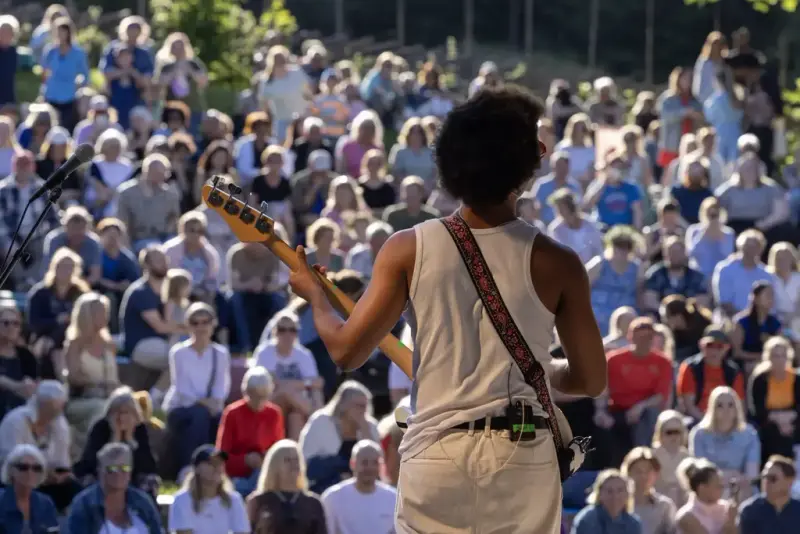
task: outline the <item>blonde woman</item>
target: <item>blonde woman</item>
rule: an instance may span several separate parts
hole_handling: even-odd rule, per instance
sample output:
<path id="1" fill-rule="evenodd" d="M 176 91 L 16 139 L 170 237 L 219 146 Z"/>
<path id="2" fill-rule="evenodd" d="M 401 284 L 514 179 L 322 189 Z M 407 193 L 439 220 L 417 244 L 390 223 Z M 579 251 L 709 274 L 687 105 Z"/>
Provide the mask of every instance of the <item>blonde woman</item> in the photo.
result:
<path id="1" fill-rule="evenodd" d="M 653 457 L 659 462 L 661 468 L 654 486 L 655 490 L 671 499 L 679 507 L 686 503 L 687 495 L 677 476 L 677 469 L 681 462 L 690 456 L 687 447 L 688 431 L 682 414 L 675 410 L 665 410 L 659 414 L 656 424 L 652 444 Z"/>
<path id="2" fill-rule="evenodd" d="M 659 167 L 666 168 L 679 156 L 679 147 L 682 136 L 693 131 L 697 122 L 702 121 L 702 104 L 691 95 L 692 70 L 677 65 L 672 71 L 669 77 L 668 88 L 659 96 L 656 106 L 659 114 L 660 124 L 658 143 L 657 163 Z"/>
<path id="3" fill-rule="evenodd" d="M 635 309 L 630 306 L 622 306 L 613 311 L 609 320 L 609 333 L 603 340 L 604 350 L 609 351 L 621 348 L 629 344 L 628 331 L 630 324 L 638 315 Z"/>
<path id="4" fill-rule="evenodd" d="M 0 118 L 0 179 L 4 178 L 12 173 L 11 161 L 14 154 L 21 152 L 22 148 L 16 139 L 15 134 L 15 126 L 13 120 L 9 117 L 2 115 Z"/>
<path id="5" fill-rule="evenodd" d="M 161 289 L 161 301 L 164 307 L 164 317 L 175 324 L 184 324 L 187 310 L 190 304 L 189 298 L 191 294 L 192 286 L 192 274 L 184 269 L 169 269 Z M 168 340 L 169 345 L 172 346 L 189 338 L 186 334 L 176 332 L 171 335 Z"/>
<path id="6" fill-rule="evenodd" d="M 386 157 L 383 149 L 369 149 L 361 161 L 361 170 L 358 180 L 365 203 L 377 218 L 383 213 L 384 209 L 394 204 L 397 199 L 397 190 L 394 178 L 387 173 Z"/>
<path id="7" fill-rule="evenodd" d="M 104 410 L 107 396 L 119 385 L 119 380 L 116 359 L 116 348 L 108 329 L 110 303 L 107 297 L 94 292 L 88 292 L 78 298 L 72 311 L 70 322 L 66 332 L 65 357 L 67 372 L 67 380 L 70 390 L 70 399 L 64 412 L 73 430 L 73 458 L 77 457 L 84 446 L 91 426 Z"/>
<path id="8" fill-rule="evenodd" d="M 696 135 L 691 132 L 683 134 L 680 138 L 677 156 L 671 160 L 669 164 L 665 167 L 662 176 L 661 185 L 665 190 L 681 183 L 681 179 L 685 174 L 684 170 L 686 158 L 697 151 L 699 147 Z"/>
<path id="9" fill-rule="evenodd" d="M 767 269 L 773 276 L 772 285 L 775 291 L 775 311 L 782 325 L 788 326 L 796 335 L 800 335 L 800 271 L 800 253 L 796 247 L 790 243 L 785 241 L 774 244 L 770 249 L 768 256 Z"/>
<path id="10" fill-rule="evenodd" d="M 627 178 L 640 186 L 645 194 L 647 193 L 649 186 L 653 184 L 653 179 L 652 172 L 648 157 L 644 149 L 644 131 L 639 127 L 635 125 L 627 125 L 622 128 L 620 133 L 622 138 L 623 145 L 622 150 L 622 157 L 627 166 Z"/>
<path id="11" fill-rule="evenodd" d="M 34 30 L 31 37 L 30 46 L 33 49 L 35 60 L 40 61 L 45 49 L 55 38 L 55 27 L 54 22 L 63 17 L 69 17 L 69 13 L 64 5 L 58 4 L 50 4 L 44 12 L 41 22 Z"/>
<path id="12" fill-rule="evenodd" d="M 724 68 L 724 56 L 728 48 L 725 36 L 720 31 L 714 31 L 709 33 L 694 66 L 692 80 L 692 92 L 695 98 L 702 104 L 714 93 L 717 76 Z"/>
<path id="13" fill-rule="evenodd" d="M 689 435 L 689 450 L 693 457 L 708 459 L 722 470 L 726 484 L 734 488 L 734 493 L 741 499 L 747 498 L 752 492 L 751 480 L 758 477 L 761 461 L 761 445 L 757 431 L 746 421 L 742 401 L 731 387 L 718 386 L 711 392 L 707 408 L 703 418 Z"/>
<path id="14" fill-rule="evenodd" d="M 585 189 L 594 177 L 595 151 L 590 118 L 584 113 L 576 113 L 568 119 L 564 132 L 564 138 L 554 147 L 554 151 L 565 151 L 569 155 L 570 169 L 573 177 L 581 183 Z"/>
<path id="15" fill-rule="evenodd" d="M 187 99 L 190 95 L 193 82 L 198 91 L 204 90 L 208 83 L 208 77 L 206 67 L 195 55 L 194 50 L 187 35 L 179 32 L 169 34 L 161 48 L 156 55 L 155 61 L 156 65 L 154 78 L 164 94 L 166 102 L 176 100 L 181 101 Z"/>
<path id="16" fill-rule="evenodd" d="M 716 197 L 707 197 L 701 204 L 698 217 L 699 223 L 688 226 L 685 236 L 686 247 L 689 257 L 696 265 L 698 270 L 703 273 L 707 280 L 711 279 L 717 264 L 729 257 L 735 250 L 736 235 L 733 229 L 726 225 L 727 214 Z"/>
<path id="17" fill-rule="evenodd" d="M 360 174 L 362 160 L 368 150 L 383 147 L 383 125 L 375 110 L 364 110 L 355 117 L 351 126 L 351 133 L 349 137 L 344 136 L 338 141 L 335 151 L 336 171 L 354 178 Z"/>
<path id="18" fill-rule="evenodd" d="M 649 447 L 635 447 L 625 457 L 621 466 L 621 474 L 631 479 L 633 486 L 634 513 L 639 517 L 642 525 L 642 534 L 674 534 L 676 527 L 675 522 L 676 506 L 670 498 L 657 492 L 655 488 L 661 469 L 660 463 Z"/>
<path id="19" fill-rule="evenodd" d="M 643 534 L 642 525 L 638 517 L 633 514 L 633 482 L 616 469 L 608 469 L 599 473 L 593 485 L 592 490 L 587 499 L 588 505 L 577 514 L 572 525 L 571 534 L 592 534 L 604 532 L 611 532 L 612 528 L 626 534 Z"/>
<path id="20" fill-rule="evenodd" d="M 222 533 L 241 534 L 249 534 L 251 530 L 243 499 L 234 489 L 225 472 L 225 463 L 228 455 L 210 445 L 202 445 L 195 450 L 192 456 L 192 467 L 185 480 L 180 491 L 176 493 L 168 514 L 168 530 L 177 534 L 218 534 Z"/>
<path id="21" fill-rule="evenodd" d="M 796 456 L 795 451 L 800 452 L 798 444 L 797 418 L 800 407 L 800 375 L 795 366 L 795 351 L 791 343 L 786 338 L 774 336 L 770 338 L 764 345 L 761 363 L 754 370 L 747 385 L 747 405 L 749 414 L 758 427 L 761 440 L 761 459 L 763 463 L 774 454 L 790 457 Z"/>
<path id="22" fill-rule="evenodd" d="M 678 512 L 676 518 L 680 534 L 740 534 L 736 522 L 738 507 L 738 502 L 722 499 L 725 488 L 723 472 L 714 464 L 705 459 L 687 458 L 678 466 L 678 474 L 685 489 L 689 494 L 689 500 Z"/>
<path id="23" fill-rule="evenodd" d="M 320 215 L 329 219 L 342 226 L 344 222 L 344 214 L 348 212 L 362 212 L 368 210 L 363 198 L 361 189 L 357 183 L 353 179 L 346 175 L 341 175 L 333 180 L 330 185 L 328 191 L 328 195 L 325 206 Z"/>
<path id="24" fill-rule="evenodd" d="M 436 186 L 437 172 L 432 149 L 430 148 L 431 140 L 423 125 L 421 119 L 413 116 L 404 123 L 397 139 L 397 143 L 392 147 L 389 157 L 389 163 L 392 175 L 398 180 L 402 181 L 406 176 L 419 176 L 426 183 L 426 194 L 430 194 Z"/>
<path id="25" fill-rule="evenodd" d="M 247 499 L 247 511 L 254 534 L 281 534 L 289 532 L 296 534 L 318 534 L 326 532 L 325 513 L 319 498 L 307 490 L 306 465 L 298 443 L 287 438 L 274 444 L 265 457 L 256 489 Z"/>
<path id="26" fill-rule="evenodd" d="M 344 269 L 345 255 L 338 247 L 341 234 L 341 230 L 338 224 L 334 221 L 326 217 L 322 217 L 313 222 L 306 231 L 306 242 L 309 247 L 307 254 L 308 261 L 312 265 L 318 264 L 325 267 L 328 272 L 334 273 Z"/>
<path id="27" fill-rule="evenodd" d="M 110 128 L 100 134 L 95 144 L 95 150 L 96 154 L 86 172 L 86 188 L 84 194 L 84 202 L 98 219 L 115 215 L 117 211 L 118 188 L 131 177 L 134 169 L 133 164 L 125 155 L 128 149 L 128 137 L 118 129 Z"/>
<path id="28" fill-rule="evenodd" d="M 38 154 L 50 129 L 59 125 L 58 114 L 53 106 L 43 103 L 30 104 L 28 115 L 25 120 L 17 129 L 17 137 L 22 148 Z"/>
<path id="29" fill-rule="evenodd" d="M 671 329 L 665 325 L 659 323 L 654 325 L 653 350 L 660 352 L 666 356 L 670 361 L 675 362 L 675 341 L 673 333 Z M 671 405 L 671 401 L 666 404 Z"/>
<path id="30" fill-rule="evenodd" d="M 286 47 L 279 45 L 270 48 L 267 54 L 265 70 L 261 73 L 257 91 L 259 103 L 262 109 L 269 109 L 275 121 L 275 135 L 279 144 L 284 144 L 289 128 L 295 116 L 304 116 L 310 104 L 309 77 L 301 67 L 296 65 L 290 52 Z"/>

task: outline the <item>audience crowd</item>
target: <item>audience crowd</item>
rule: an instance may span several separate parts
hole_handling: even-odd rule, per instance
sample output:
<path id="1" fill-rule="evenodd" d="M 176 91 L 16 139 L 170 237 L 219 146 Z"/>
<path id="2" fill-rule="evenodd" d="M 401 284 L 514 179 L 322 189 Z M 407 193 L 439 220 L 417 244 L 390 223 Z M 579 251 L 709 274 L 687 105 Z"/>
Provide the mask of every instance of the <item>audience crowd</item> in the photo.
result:
<path id="1" fill-rule="evenodd" d="M 378 350 L 361 369 L 343 374 L 331 362 L 305 303 L 288 293 L 288 269 L 261 244 L 240 243 L 220 215 L 202 204 L 201 185 L 217 174 L 245 191 L 255 206 L 262 202 L 283 240 L 307 246 L 310 262 L 326 266 L 340 290 L 357 300 L 371 276 L 375 256 L 392 233 L 454 211 L 457 203 L 438 187 L 433 138 L 452 106 L 477 91 L 505 83 L 497 65 L 484 62 L 465 95 L 446 88 L 443 68 L 431 59 L 419 67 L 391 52 L 382 52 L 369 72 L 360 72 L 352 60 L 331 57 L 320 40 L 289 48 L 276 33 L 254 54 L 252 88 L 240 94 L 234 115 L 202 106 L 210 76 L 186 35 L 174 32 L 161 44 L 151 40 L 147 20 L 127 16 L 96 67 L 74 39 L 76 28 L 64 6 L 51 5 L 23 49 L 18 20 L 0 13 L 0 248 L 14 252 L 45 209 L 46 198 L 28 199 L 82 142 L 94 145 L 95 157 L 64 183 L 57 208 L 50 211 L 0 297 L 0 522 L 6 532 L 135 533 L 306 533 L 369 534 L 392 532 L 401 435 L 392 408 L 408 401 L 412 382 Z M 589 96 L 582 99 L 565 80 L 553 80 L 539 131 L 548 157 L 519 202 L 519 216 L 582 256 L 591 286 L 593 308 L 608 351 L 608 390 L 596 400 L 553 393 L 578 435 L 594 436 L 594 448 L 581 471 L 564 484 L 564 530 L 579 534 L 731 534 L 790 533 L 800 521 L 795 477 L 800 456 L 800 363 L 796 359 L 800 330 L 800 152 L 788 155 L 780 91 L 767 58 L 750 46 L 746 28 L 728 38 L 710 33 L 693 67 L 675 67 L 662 94 L 643 91 L 629 107 L 610 77 L 597 79 Z M 17 99 L 14 80 L 26 52 L 42 69 L 41 91 L 34 103 Z M 411 329 L 401 322 L 394 332 L 411 346 Z M 105 78 L 103 88 L 90 86 L 95 69 Z M 169 499 L 164 491 L 174 482 L 180 487 Z"/>

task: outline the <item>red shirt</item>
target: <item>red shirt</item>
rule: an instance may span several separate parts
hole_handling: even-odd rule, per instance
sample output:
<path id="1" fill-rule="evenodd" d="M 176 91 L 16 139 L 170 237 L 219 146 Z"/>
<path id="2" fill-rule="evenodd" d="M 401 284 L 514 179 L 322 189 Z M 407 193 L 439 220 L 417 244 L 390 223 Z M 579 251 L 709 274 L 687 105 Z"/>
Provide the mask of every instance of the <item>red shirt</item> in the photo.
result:
<path id="1" fill-rule="evenodd" d="M 273 444 L 285 437 L 284 421 L 280 408 L 274 404 L 269 403 L 259 412 L 254 412 L 243 398 L 228 406 L 223 412 L 217 436 L 216 448 L 227 453 L 229 457 L 226 464 L 226 471 L 229 477 L 246 477 L 252 474 L 252 470 L 244 461 L 246 455 L 254 451 L 263 456 Z"/>
<path id="2" fill-rule="evenodd" d="M 670 399 L 673 377 L 672 363 L 666 356 L 659 352 L 652 352 L 642 357 L 634 355 L 629 347 L 609 352 L 607 361 L 608 379 L 609 408 L 616 411 L 626 410 L 638 403 L 658 394 L 662 396 L 665 405 Z"/>

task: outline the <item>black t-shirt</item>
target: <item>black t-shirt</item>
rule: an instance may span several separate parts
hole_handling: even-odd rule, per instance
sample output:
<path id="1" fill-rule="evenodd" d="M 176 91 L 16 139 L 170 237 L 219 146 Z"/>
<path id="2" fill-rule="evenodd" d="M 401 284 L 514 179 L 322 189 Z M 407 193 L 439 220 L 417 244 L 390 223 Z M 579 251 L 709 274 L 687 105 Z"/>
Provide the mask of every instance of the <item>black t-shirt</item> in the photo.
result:
<path id="1" fill-rule="evenodd" d="M 282 202 L 290 199 L 291 193 L 291 185 L 288 179 L 282 176 L 280 182 L 274 187 L 268 184 L 264 176 L 259 176 L 253 181 L 251 192 L 256 206 L 262 202 Z"/>
<path id="2" fill-rule="evenodd" d="M 396 193 L 394 187 L 390 184 L 385 182 L 376 188 L 371 188 L 362 184 L 362 192 L 364 200 L 368 207 L 372 209 L 382 209 L 394 204 L 396 201 Z"/>
<path id="3" fill-rule="evenodd" d="M 26 377 L 36 381 L 40 378 L 40 374 L 36 357 L 26 347 L 16 347 L 16 357 L 0 357 L 0 375 L 15 381 L 20 381 Z M 0 419 L 9 411 L 25 403 L 25 399 L 8 390 L 0 390 Z"/>

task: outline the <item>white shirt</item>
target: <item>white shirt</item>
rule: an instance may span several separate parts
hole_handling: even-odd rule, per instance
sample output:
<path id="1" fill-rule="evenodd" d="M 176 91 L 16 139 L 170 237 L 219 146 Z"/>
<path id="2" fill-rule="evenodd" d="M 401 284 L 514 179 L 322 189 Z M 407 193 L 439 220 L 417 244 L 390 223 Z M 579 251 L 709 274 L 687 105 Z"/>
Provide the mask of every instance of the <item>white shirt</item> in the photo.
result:
<path id="1" fill-rule="evenodd" d="M 785 317 L 793 317 L 797 314 L 800 303 L 800 272 L 793 272 L 788 281 L 784 281 L 781 277 L 774 275 L 772 280 L 774 290 L 775 300 L 775 309 L 780 316 Z"/>
<path id="2" fill-rule="evenodd" d="M 356 271 L 368 278 L 371 278 L 374 261 L 371 248 L 368 244 L 359 243 L 352 248 L 347 255 L 345 263 L 345 267 Z"/>
<path id="3" fill-rule="evenodd" d="M 36 418 L 36 409 L 30 404 L 26 404 L 13 409 L 7 413 L 0 423 L 0 462 L 4 461 L 16 445 L 23 444 L 33 445 L 41 450 L 50 468 L 69 467 L 71 463 L 69 454 L 71 441 L 69 424 L 64 416 L 59 416 L 52 421 L 46 431 L 46 435 L 40 437 L 38 441 L 32 432 L 31 426 Z"/>
<path id="4" fill-rule="evenodd" d="M 277 380 L 306 380 L 315 378 L 319 376 L 317 365 L 312 353 L 308 349 L 297 343 L 293 346 L 290 354 L 286 356 L 278 354 L 276 341 L 272 340 L 257 347 L 254 352 L 256 365 L 264 367 Z"/>
<path id="5" fill-rule="evenodd" d="M 198 355 L 196 351 L 191 346 L 191 341 L 187 340 L 173 346 L 169 355 L 169 361 L 171 377 L 171 384 L 164 401 L 163 410 L 168 411 L 174 408 L 192 406 L 198 401 L 209 396 L 208 391 L 212 373 L 213 362 L 216 358 L 216 367 L 210 397 L 222 401 L 227 399 L 230 389 L 230 355 L 227 348 L 219 344 L 213 343 L 206 348 L 202 355 Z"/>
<path id="6" fill-rule="evenodd" d="M 358 491 L 355 486 L 355 479 L 349 479 L 333 486 L 324 492 L 321 498 L 325 510 L 327 527 L 329 534 L 394 534 L 394 514 L 397 496 L 396 490 L 389 485 L 377 481 L 375 490 L 369 494 L 364 494 Z"/>
<path id="7" fill-rule="evenodd" d="M 119 527 L 110 520 L 107 520 L 103 525 L 99 534 L 149 534 L 149 530 L 145 522 L 129 510 L 129 517 L 131 518 L 132 526 L 125 528 Z"/>
<path id="8" fill-rule="evenodd" d="M 168 520 L 168 532 L 187 530 L 195 534 L 235 534 L 250 533 L 251 529 L 243 499 L 237 492 L 230 493 L 231 503 L 229 508 L 225 507 L 219 497 L 215 497 L 206 501 L 201 505 L 199 513 L 195 513 L 190 493 L 186 489 L 175 494 L 173 504 L 169 507 Z"/>

